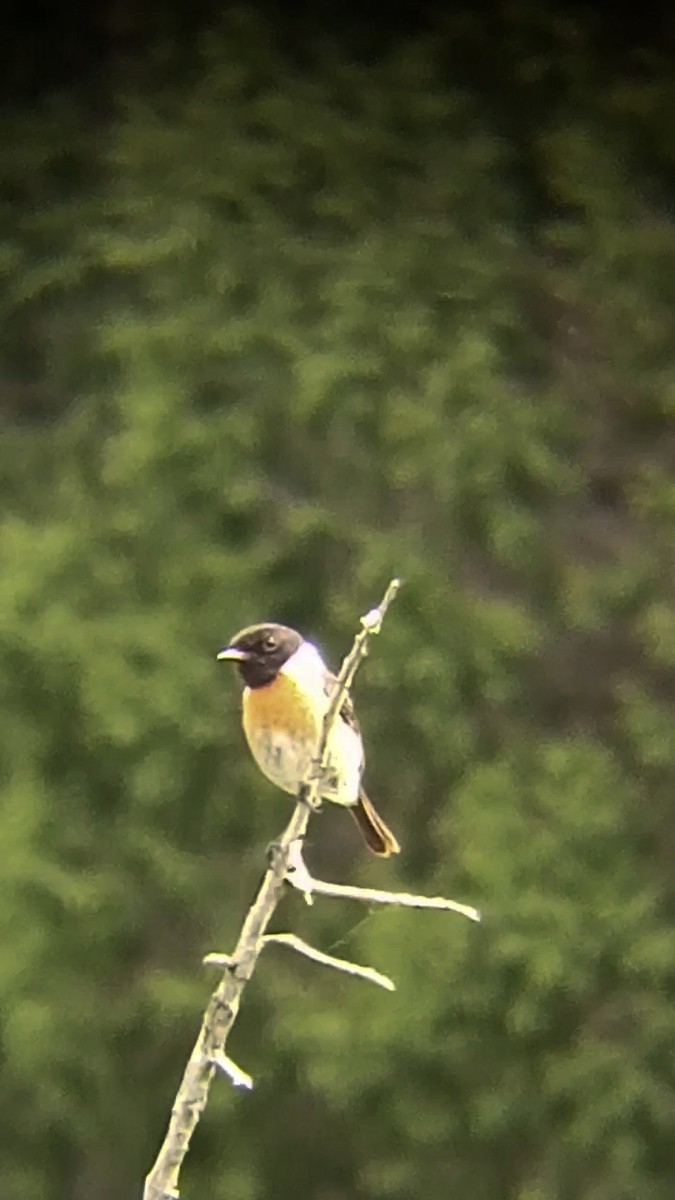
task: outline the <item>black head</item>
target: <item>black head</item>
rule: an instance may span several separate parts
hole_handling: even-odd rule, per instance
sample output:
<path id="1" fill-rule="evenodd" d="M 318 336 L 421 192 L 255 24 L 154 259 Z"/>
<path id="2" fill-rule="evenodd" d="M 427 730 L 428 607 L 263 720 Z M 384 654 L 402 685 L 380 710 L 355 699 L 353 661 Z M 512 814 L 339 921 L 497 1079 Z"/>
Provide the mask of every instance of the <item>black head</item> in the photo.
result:
<path id="1" fill-rule="evenodd" d="M 300 647 L 303 640 L 300 634 L 286 626 L 270 623 L 247 627 L 236 634 L 229 644 L 218 653 L 217 659 L 236 663 L 244 683 L 252 688 L 265 686 L 274 680 L 283 666 Z"/>

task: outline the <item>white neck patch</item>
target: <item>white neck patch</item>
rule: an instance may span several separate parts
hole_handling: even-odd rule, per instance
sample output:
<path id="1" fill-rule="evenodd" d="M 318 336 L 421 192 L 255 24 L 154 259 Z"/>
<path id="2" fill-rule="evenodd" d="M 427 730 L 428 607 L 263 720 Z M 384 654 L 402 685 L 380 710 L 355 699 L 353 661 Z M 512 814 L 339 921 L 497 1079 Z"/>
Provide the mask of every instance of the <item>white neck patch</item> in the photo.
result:
<path id="1" fill-rule="evenodd" d="M 308 641 L 303 641 L 301 645 L 282 667 L 280 673 L 294 679 L 305 688 L 319 688 L 323 694 L 326 667 L 316 647 Z"/>

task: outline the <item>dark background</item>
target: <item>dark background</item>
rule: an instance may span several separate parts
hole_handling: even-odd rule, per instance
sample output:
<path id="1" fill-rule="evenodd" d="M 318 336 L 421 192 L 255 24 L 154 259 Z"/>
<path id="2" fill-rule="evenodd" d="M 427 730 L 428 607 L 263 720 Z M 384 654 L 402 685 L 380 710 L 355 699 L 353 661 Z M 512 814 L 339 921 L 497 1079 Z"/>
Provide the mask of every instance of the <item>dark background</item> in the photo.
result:
<path id="1" fill-rule="evenodd" d="M 368 749 L 368 787 L 404 846 L 395 863 L 367 859 L 351 821 L 335 810 L 313 820 L 307 858 L 327 878 L 448 894 L 485 910 L 480 928 L 447 914 L 388 912 L 286 899 L 274 924 L 395 977 L 393 996 L 270 949 L 247 993 L 229 1050 L 257 1082 L 249 1096 L 218 1080 L 185 1167 L 181 1195 L 245 1200 L 301 1195 L 315 1199 L 664 1200 L 672 1194 L 675 952 L 673 925 L 675 374 L 673 369 L 675 97 L 670 10 L 636 8 L 629 19 L 582 6 L 507 5 L 434 7 L 118 5 L 16 7 L 0 38 L 0 837 L 1 1180 L 7 1200 L 116 1200 L 141 1193 L 211 986 L 200 957 L 231 946 L 289 802 L 258 777 L 241 742 L 236 683 L 213 655 L 240 625 L 271 617 L 314 636 L 335 665 L 393 573 L 406 583 L 355 689 Z"/>

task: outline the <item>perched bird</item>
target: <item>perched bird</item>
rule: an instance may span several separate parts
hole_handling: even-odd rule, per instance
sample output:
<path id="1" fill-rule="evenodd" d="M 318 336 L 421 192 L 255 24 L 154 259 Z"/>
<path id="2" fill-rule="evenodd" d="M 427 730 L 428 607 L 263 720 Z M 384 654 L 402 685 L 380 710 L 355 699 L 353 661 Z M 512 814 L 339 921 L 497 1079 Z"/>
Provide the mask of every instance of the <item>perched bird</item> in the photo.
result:
<path id="1" fill-rule="evenodd" d="M 336 679 L 326 666 L 318 650 L 292 628 L 272 623 L 251 626 L 241 630 L 216 658 L 236 664 L 243 682 L 243 727 L 253 757 L 266 777 L 286 792 L 296 793 L 309 771 L 318 746 L 323 720 Z M 400 848 L 396 838 L 379 815 L 361 787 L 364 758 L 362 738 L 351 700 L 346 697 L 330 732 L 328 769 L 321 795 L 327 800 L 347 807 L 354 816 L 370 850 L 383 857 L 398 853 Z"/>

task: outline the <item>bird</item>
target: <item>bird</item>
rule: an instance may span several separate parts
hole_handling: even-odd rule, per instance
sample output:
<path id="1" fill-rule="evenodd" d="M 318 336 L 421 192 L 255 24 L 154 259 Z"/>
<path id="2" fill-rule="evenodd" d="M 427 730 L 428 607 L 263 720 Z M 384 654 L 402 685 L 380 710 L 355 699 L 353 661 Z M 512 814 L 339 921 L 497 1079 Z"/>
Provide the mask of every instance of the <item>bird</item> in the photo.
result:
<path id="1" fill-rule="evenodd" d="M 318 649 L 293 628 L 275 623 L 263 623 L 242 628 L 217 654 L 217 659 L 235 664 L 243 683 L 242 720 L 245 736 L 254 759 L 264 775 L 273 783 L 288 793 L 297 793 L 311 771 L 317 751 L 324 718 L 337 680 L 325 663 Z M 363 789 L 364 748 L 359 726 L 350 696 L 346 696 L 335 719 L 328 741 L 328 762 L 320 797 L 345 807 L 352 813 L 369 849 L 383 858 L 401 852 L 398 841 L 379 814 Z"/>

